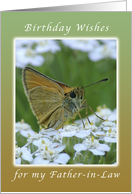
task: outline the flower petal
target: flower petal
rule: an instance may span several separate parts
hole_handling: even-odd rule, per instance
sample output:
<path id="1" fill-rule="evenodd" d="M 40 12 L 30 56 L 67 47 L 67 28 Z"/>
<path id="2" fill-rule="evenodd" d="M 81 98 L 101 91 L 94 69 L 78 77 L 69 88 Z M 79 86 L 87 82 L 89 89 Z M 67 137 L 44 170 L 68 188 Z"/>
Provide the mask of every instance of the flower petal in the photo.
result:
<path id="1" fill-rule="evenodd" d="M 116 143 L 117 141 L 117 139 L 115 138 L 108 137 L 104 137 L 104 141 L 107 142 Z"/>
<path id="2" fill-rule="evenodd" d="M 99 147 L 95 148 L 98 150 L 105 151 L 110 151 L 110 147 L 108 145 L 104 144 L 99 144 Z"/>
<path id="3" fill-rule="evenodd" d="M 63 151 L 65 149 L 66 145 L 62 145 L 55 148 L 55 150 L 59 152 Z"/>
<path id="4" fill-rule="evenodd" d="M 76 137 L 84 139 L 82 138 L 84 138 L 88 136 L 88 133 L 83 132 L 79 131 L 81 132 L 75 134 Z M 89 130 L 89 134 L 90 136 L 90 132 Z"/>
<path id="5" fill-rule="evenodd" d="M 20 157 L 16 159 L 15 160 L 15 164 L 18 165 L 16 164 L 21 164 L 21 158 Z"/>
<path id="6" fill-rule="evenodd" d="M 32 162 L 33 159 L 31 154 L 30 153 L 27 149 L 26 147 L 22 147 L 21 149 L 22 155 L 21 157 L 25 160 L 29 162 Z"/>
<path id="7" fill-rule="evenodd" d="M 61 132 L 60 135 L 64 137 L 71 137 L 75 135 L 76 133 L 76 131 L 72 131 L 68 132 Z"/>
<path id="8" fill-rule="evenodd" d="M 63 164 L 66 164 L 70 158 L 70 156 L 66 153 L 62 153 L 60 154 L 59 154 L 58 158 L 53 161 L 55 162 Z"/>
<path id="9" fill-rule="evenodd" d="M 89 151 L 90 151 L 95 155 L 105 155 L 105 153 L 106 152 L 95 149 L 89 149 Z"/>
<path id="10" fill-rule="evenodd" d="M 49 164 L 49 161 L 48 160 L 44 160 L 41 156 L 38 156 L 34 159 L 33 164 Z"/>
<path id="11" fill-rule="evenodd" d="M 75 144 L 73 148 L 75 149 L 73 150 L 77 150 L 75 151 L 79 152 L 83 150 L 87 150 L 87 148 L 84 144 L 80 143 L 76 144 Z"/>

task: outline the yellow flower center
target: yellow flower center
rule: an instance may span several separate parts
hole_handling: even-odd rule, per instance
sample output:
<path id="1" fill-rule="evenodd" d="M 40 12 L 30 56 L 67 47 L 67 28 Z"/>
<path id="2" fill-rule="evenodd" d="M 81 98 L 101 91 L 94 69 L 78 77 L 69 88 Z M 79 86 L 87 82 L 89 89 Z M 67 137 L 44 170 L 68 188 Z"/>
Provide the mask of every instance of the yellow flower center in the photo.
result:
<path id="1" fill-rule="evenodd" d="M 100 112 L 102 108 L 103 107 L 99 106 L 97 108 L 97 112 Z"/>
<path id="2" fill-rule="evenodd" d="M 45 150 L 48 151 L 48 147 L 46 146 L 45 145 Z"/>
<path id="3" fill-rule="evenodd" d="M 53 153 L 50 149 L 49 152 L 51 156 Z"/>
<path id="4" fill-rule="evenodd" d="M 93 121 L 91 121 L 91 125 L 93 125 Z"/>
<path id="5" fill-rule="evenodd" d="M 108 107 L 104 104 L 103 103 L 103 108 L 107 108 Z"/>
<path id="6" fill-rule="evenodd" d="M 31 137 L 30 133 L 28 133 L 28 137 Z"/>
<path id="7" fill-rule="evenodd" d="M 112 130 L 112 129 L 110 127 L 109 132 L 110 134 Z"/>
<path id="8" fill-rule="evenodd" d="M 21 119 L 21 124 L 25 123 L 24 122 L 24 119 Z"/>
<path id="9" fill-rule="evenodd" d="M 42 144 L 45 144 L 45 142 L 42 138 Z"/>
<path id="10" fill-rule="evenodd" d="M 94 142 L 94 136 L 92 136 L 91 141 L 92 142 Z"/>
<path id="11" fill-rule="evenodd" d="M 39 127 L 40 131 L 44 128 L 40 125 Z"/>

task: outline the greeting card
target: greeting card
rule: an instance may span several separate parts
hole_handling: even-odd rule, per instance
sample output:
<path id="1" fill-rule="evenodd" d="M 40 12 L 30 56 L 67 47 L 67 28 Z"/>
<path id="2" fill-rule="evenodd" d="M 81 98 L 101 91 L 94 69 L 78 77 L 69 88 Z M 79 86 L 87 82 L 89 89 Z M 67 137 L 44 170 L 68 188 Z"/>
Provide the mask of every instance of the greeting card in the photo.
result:
<path id="1" fill-rule="evenodd" d="M 1 83 L 2 87 L 1 104 L 2 108 L 1 127 L 1 178 L 2 192 L 130 192 L 131 186 L 131 108 L 131 12 L 121 12 L 3 12 L 1 15 Z"/>

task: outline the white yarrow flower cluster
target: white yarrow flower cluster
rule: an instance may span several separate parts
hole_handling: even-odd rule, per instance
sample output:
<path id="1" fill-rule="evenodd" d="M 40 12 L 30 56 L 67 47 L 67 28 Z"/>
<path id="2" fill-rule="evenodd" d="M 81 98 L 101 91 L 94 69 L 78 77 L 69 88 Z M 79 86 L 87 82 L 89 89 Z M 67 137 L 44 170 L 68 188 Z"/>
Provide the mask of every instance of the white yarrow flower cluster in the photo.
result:
<path id="1" fill-rule="evenodd" d="M 106 133 L 106 137 L 105 135 L 104 140 L 106 142 L 111 142 L 116 143 L 117 141 L 117 134 L 115 130 L 115 129 L 110 128 Z"/>
<path id="2" fill-rule="evenodd" d="M 57 53 L 56 52 L 61 50 L 60 46 L 53 40 L 38 40 L 37 45 L 35 48 L 35 51 L 38 53 L 42 53 L 49 52 L 49 51 L 53 53 Z"/>
<path id="3" fill-rule="evenodd" d="M 28 47 L 25 47 L 17 49 L 16 54 L 16 66 L 20 68 L 22 68 L 29 64 L 31 64 L 33 66 L 40 66 L 44 63 L 44 59 L 45 60 L 43 56 L 37 54 L 37 52 L 33 49 Z"/>
<path id="4" fill-rule="evenodd" d="M 85 52 L 92 51 L 95 47 L 99 45 L 99 42 L 97 40 L 85 39 L 68 39 L 70 40 L 66 39 L 63 39 L 62 42 L 64 45 L 70 47 L 72 49 L 77 50 L 81 50 L 79 51 Z"/>
<path id="5" fill-rule="evenodd" d="M 16 67 L 20 68 L 24 68 L 25 66 L 29 64 L 33 66 L 42 66 L 45 61 L 44 56 L 40 55 L 46 52 L 49 52 L 54 53 L 61 50 L 60 46 L 59 46 L 55 40 L 41 39 L 17 39 L 15 40 L 15 44 L 16 62 Z"/>
<path id="6" fill-rule="evenodd" d="M 104 144 L 100 144 L 98 140 L 97 140 L 93 137 L 89 138 L 87 138 L 80 144 L 76 144 L 74 145 L 74 149 L 78 152 L 82 151 L 83 150 L 87 150 L 91 151 L 94 155 L 105 155 L 105 151 L 109 151 L 110 149 L 110 147 L 108 145 Z"/>
<path id="7" fill-rule="evenodd" d="M 15 133 L 21 132 L 20 133 L 21 135 L 25 137 L 29 137 L 30 135 L 34 135 L 35 133 L 31 128 L 31 126 L 29 124 L 25 123 L 23 119 L 22 118 L 21 122 L 17 122 L 15 125 Z"/>
<path id="8" fill-rule="evenodd" d="M 116 59 L 116 47 L 111 46 L 111 43 L 110 45 L 108 41 L 107 43 L 106 43 L 102 45 L 100 45 L 97 47 L 92 51 L 88 53 L 88 56 L 90 60 L 95 62 L 100 60 L 106 58 Z"/>
<path id="9" fill-rule="evenodd" d="M 94 125 L 92 120 L 91 123 L 88 123 L 87 119 L 84 119 L 85 127 L 82 125 L 82 121 L 78 120 L 75 125 L 65 125 L 63 129 L 61 127 L 58 131 L 53 129 L 53 128 L 45 130 L 41 128 L 40 132 L 38 133 L 33 132 L 31 135 L 32 130 L 30 126 L 23 121 L 16 123 L 16 135 L 18 132 L 25 133 L 27 138 L 27 142 L 24 146 L 20 147 L 18 142 L 17 143 L 18 147 L 15 148 L 15 164 L 23 164 L 46 165 L 50 165 L 67 164 L 70 160 L 75 164 L 83 164 L 83 161 L 87 162 L 87 152 L 93 155 L 101 157 L 109 153 L 111 148 L 111 144 L 116 144 L 117 140 L 117 126 L 115 120 L 113 121 L 108 120 L 104 121 L 98 126 L 96 126 L 96 119 Z M 111 111 L 110 109 L 104 108 L 107 109 L 103 112 L 102 116 L 108 113 L 109 116 L 116 114 L 116 110 Z M 102 110 L 98 108 L 97 114 Z M 89 118 L 93 118 L 92 114 Z M 112 162 L 116 162 L 114 159 Z M 29 134 L 30 131 L 30 135 Z"/>
<path id="10" fill-rule="evenodd" d="M 21 147 L 16 147 L 15 152 L 15 164 L 21 164 L 22 160 L 24 160 L 30 163 L 32 163 L 33 159 L 32 155 L 29 150 L 25 147 L 19 148 Z"/>
<path id="11" fill-rule="evenodd" d="M 61 152 L 65 149 L 65 145 L 61 145 L 58 143 L 54 143 L 46 144 L 43 140 L 39 147 L 38 151 L 39 152 L 34 155 L 36 155 L 36 159 L 35 157 L 33 164 L 66 164 L 70 158 L 71 157 L 67 154 L 65 153 L 59 153 Z"/>
<path id="12" fill-rule="evenodd" d="M 105 58 L 110 58 L 115 60 L 116 58 L 116 40 L 112 39 L 102 39 L 98 40 L 84 39 L 73 39 L 71 40 L 65 39 L 61 42 L 66 46 L 70 48 L 75 50 L 79 50 L 83 52 L 87 52 L 88 54 L 88 58 L 92 61 L 96 62 Z"/>

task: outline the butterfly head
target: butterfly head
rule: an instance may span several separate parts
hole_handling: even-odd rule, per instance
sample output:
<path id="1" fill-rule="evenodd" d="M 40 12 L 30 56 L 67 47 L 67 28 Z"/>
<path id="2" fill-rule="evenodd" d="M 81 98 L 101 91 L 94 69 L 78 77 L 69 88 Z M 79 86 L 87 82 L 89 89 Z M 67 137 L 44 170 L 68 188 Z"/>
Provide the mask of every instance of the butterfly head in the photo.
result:
<path id="1" fill-rule="evenodd" d="M 67 95 L 72 99 L 77 99 L 81 101 L 83 100 L 84 96 L 84 91 L 83 87 L 79 88 L 81 87 L 74 87 L 76 88 L 72 88 L 70 92 L 66 93 L 65 94 L 66 97 Z"/>

